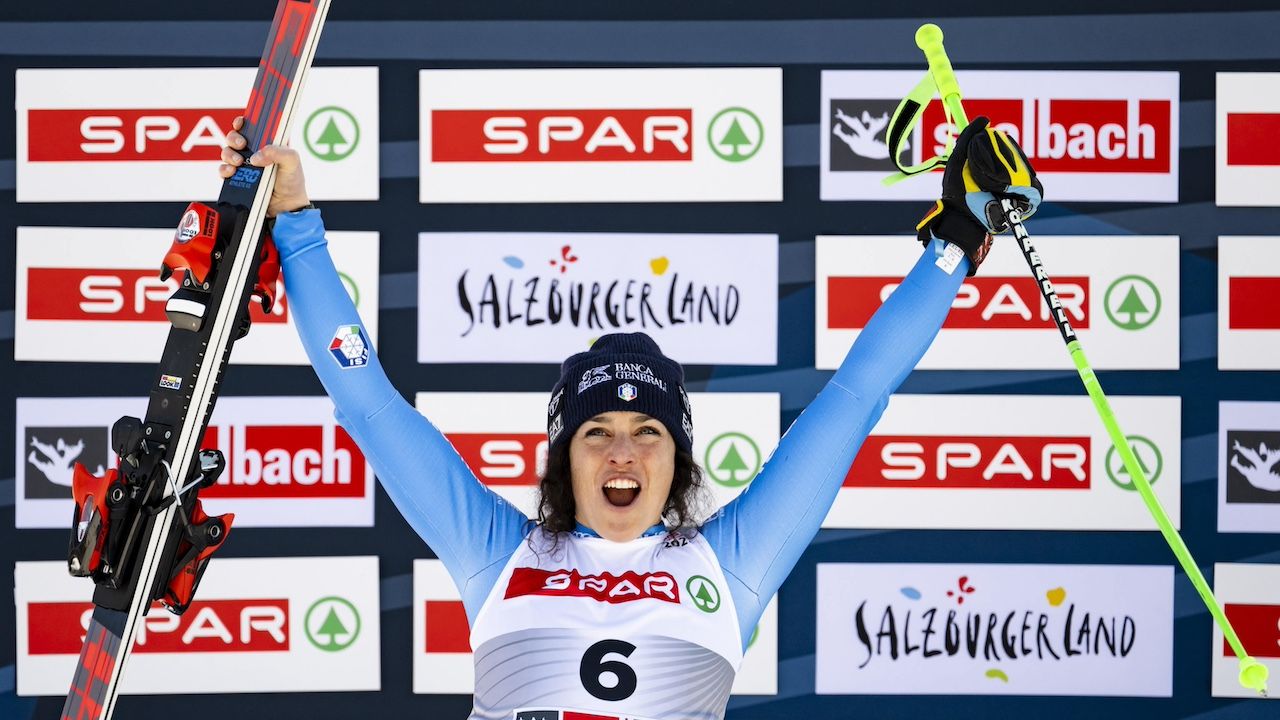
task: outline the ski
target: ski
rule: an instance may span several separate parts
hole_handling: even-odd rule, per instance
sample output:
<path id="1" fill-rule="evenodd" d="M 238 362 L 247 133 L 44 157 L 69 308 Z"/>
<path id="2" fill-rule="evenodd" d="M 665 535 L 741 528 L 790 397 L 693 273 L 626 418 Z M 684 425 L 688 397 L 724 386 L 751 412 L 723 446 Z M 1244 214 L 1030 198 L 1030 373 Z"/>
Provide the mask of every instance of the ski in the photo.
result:
<path id="1" fill-rule="evenodd" d="M 179 276 L 180 285 L 165 305 L 171 325 L 144 418 L 121 417 L 112 428 L 111 443 L 120 463 L 98 477 L 76 464 L 73 478 L 74 516 L 67 564 L 72 575 L 90 577 L 95 581 L 94 609 L 61 717 L 65 720 L 104 720 L 112 716 L 121 680 L 139 625 L 156 600 L 174 614 L 182 614 L 190 604 L 211 554 L 225 542 L 234 516 L 207 517 L 197 497 L 200 489 L 213 484 L 226 463 L 218 450 L 199 450 L 234 342 L 249 331 L 249 303 L 256 298 L 267 311 L 273 303 L 280 264 L 267 230 L 266 211 L 275 178 L 275 167 L 259 168 L 244 164 L 223 183 L 217 204 L 191 203 L 180 220 L 172 244 L 161 265 L 160 277 Z M 284 142 L 329 7 L 329 0 L 280 0 L 244 114 L 245 158 L 264 145 Z"/>

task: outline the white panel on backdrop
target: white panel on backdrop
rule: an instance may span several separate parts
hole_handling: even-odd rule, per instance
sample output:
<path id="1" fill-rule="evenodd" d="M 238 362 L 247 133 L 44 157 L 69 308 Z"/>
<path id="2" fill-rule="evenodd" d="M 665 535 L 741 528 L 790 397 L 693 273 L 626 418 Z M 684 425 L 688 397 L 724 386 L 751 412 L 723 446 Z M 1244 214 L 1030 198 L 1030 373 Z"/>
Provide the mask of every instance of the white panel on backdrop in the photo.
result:
<path id="1" fill-rule="evenodd" d="M 1280 133 L 1280 73 L 1221 73 L 1216 73 L 1216 205 L 1221 206 L 1280 206 L 1280 150 L 1275 139 Z"/>
<path id="2" fill-rule="evenodd" d="M 1134 487 L 1087 396 L 896 395 L 861 449 L 825 521 L 823 527 L 862 528 L 1136 530 L 1156 530 L 1155 523 Z M 1180 521 L 1180 397 L 1114 396 L 1109 399 L 1156 494 L 1177 528 Z"/>
<path id="3" fill-rule="evenodd" d="M 430 393 L 417 393 L 416 408 L 443 432 L 478 478 L 495 492 L 506 498 L 529 517 L 536 517 L 536 485 L 546 463 L 546 411 L 549 393 Z M 716 510 L 741 493 L 757 474 L 779 441 L 780 399 L 776 393 L 688 393 L 693 412 L 694 433 L 693 456 L 703 469 L 709 494 L 706 511 Z"/>
<path id="4" fill-rule="evenodd" d="M 1218 532 L 1259 532 L 1280 533 L 1280 402 L 1219 402 L 1218 499 Z"/>
<path id="5" fill-rule="evenodd" d="M 420 694 L 469 694 L 474 692 L 474 669 L 468 622 L 459 592 L 440 560 L 414 560 L 413 643 L 413 692 Z M 734 695 L 772 695 L 777 693 L 777 653 L 778 633 L 777 596 L 770 600 L 750 641 L 732 688 Z"/>
<path id="6" fill-rule="evenodd" d="M 120 683 L 123 694 L 154 694 L 373 691 L 380 690 L 380 621 L 378 557 L 216 558 L 208 566 L 195 601 L 180 618 L 154 606 L 139 628 L 136 644 Z M 17 695 L 66 695 L 93 608 L 91 581 L 69 576 L 64 562 L 17 562 L 14 576 L 17 611 Z"/>
<path id="7" fill-rule="evenodd" d="M 426 203 L 481 202 L 646 202 L 782 201 L 782 74 L 780 68 L 685 68 L 677 69 L 592 69 L 420 70 L 420 201 Z"/>
<path id="8" fill-rule="evenodd" d="M 1170 72 L 975 71 L 961 70 L 957 74 L 969 118 L 985 115 L 1020 143 L 1044 183 L 1047 201 L 1138 201 L 1177 202 L 1178 194 L 1179 75 Z M 895 171 L 885 139 L 888 123 L 899 101 L 922 79 L 922 71 L 907 71 L 823 71 L 820 112 L 821 196 L 823 200 L 934 200 L 937 195 L 941 174 L 884 187 L 880 180 Z M 943 152 L 949 127 L 939 101 L 930 104 L 909 139 L 902 158 L 909 165 Z"/>
<path id="9" fill-rule="evenodd" d="M 1218 242 L 1218 369 L 1223 370 L 1280 370 L 1280 307 L 1276 304 L 1280 295 L 1280 237 L 1220 236 Z"/>
<path id="10" fill-rule="evenodd" d="M 1177 369 L 1179 365 L 1179 249 L 1177 237 L 1114 237 L 1056 236 L 1035 238 L 1035 246 L 1094 369 Z M 917 366 L 921 369 L 1070 369 L 1074 367 L 1034 279 L 1012 238 L 1000 238 L 977 274 L 964 282 L 941 331 Z M 921 247 L 912 236 L 818 236 L 816 240 L 816 367 L 834 370 L 875 311 L 920 257 Z"/>
<path id="11" fill-rule="evenodd" d="M 327 397 L 224 397 L 220 397 L 200 447 L 221 449 L 228 464 L 216 484 L 199 493 L 209 514 L 236 513 L 235 527 L 373 526 L 374 473 L 353 440 L 334 420 L 334 406 Z M 52 528 L 69 530 L 73 511 L 70 486 L 74 462 L 79 462 L 96 475 L 118 464 L 109 444 L 110 428 L 121 415 L 144 416 L 147 401 L 142 398 L 18 398 L 16 403 L 15 518 L 17 528 Z"/>
<path id="12" fill-rule="evenodd" d="M 252 68 L 127 69 L 24 69 L 16 71 L 17 195 L 18 202 L 143 201 L 213 200 L 220 185 L 216 170 L 223 140 L 234 116 L 242 114 L 257 70 Z M 292 128 L 292 144 L 303 156 L 310 198 L 317 200 L 377 200 L 379 169 L 378 68 L 323 67 L 309 71 Z"/>
<path id="13" fill-rule="evenodd" d="M 572 354 L 586 350 L 595 339 L 607 333 L 644 331 L 653 337 L 667 355 L 684 364 L 769 365 L 776 364 L 778 236 L 761 234 L 423 233 L 419 235 L 418 360 L 424 363 L 559 363 Z"/>
<path id="14" fill-rule="evenodd" d="M 1247 654 L 1268 668 L 1272 689 L 1280 675 L 1280 564 L 1261 564 L 1214 563 L 1214 593 L 1242 644 Z M 1241 686 L 1238 681 L 1239 666 L 1237 657 L 1225 640 L 1221 629 L 1213 622 L 1211 653 L 1212 673 L 1212 696 L 1219 697 L 1261 698 L 1256 691 Z M 1275 700 L 1280 697 L 1274 690 L 1266 698 Z"/>
<path id="15" fill-rule="evenodd" d="M 818 564 L 818 595 L 815 690 L 819 694 L 906 695 L 934 694 L 1136 696 L 1171 697 L 1172 691 L 1173 639 L 1173 568 L 1161 566 L 969 564 Z"/>
<path id="16" fill-rule="evenodd" d="M 164 312 L 165 303 L 178 286 L 176 276 L 161 282 L 158 267 L 174 236 L 171 229 L 44 227 L 17 228 L 17 262 L 14 353 L 17 360 L 89 362 L 130 362 L 155 363 L 161 355 L 171 326 Z M 236 342 L 230 357 L 233 364 L 300 365 L 309 364 L 292 320 L 283 280 L 277 283 L 275 308 L 266 314 L 255 300 L 251 305 L 252 328 L 246 337 Z M 355 301 L 370 337 L 377 342 L 379 285 L 377 233 L 328 231 L 329 250 L 344 286 Z"/>

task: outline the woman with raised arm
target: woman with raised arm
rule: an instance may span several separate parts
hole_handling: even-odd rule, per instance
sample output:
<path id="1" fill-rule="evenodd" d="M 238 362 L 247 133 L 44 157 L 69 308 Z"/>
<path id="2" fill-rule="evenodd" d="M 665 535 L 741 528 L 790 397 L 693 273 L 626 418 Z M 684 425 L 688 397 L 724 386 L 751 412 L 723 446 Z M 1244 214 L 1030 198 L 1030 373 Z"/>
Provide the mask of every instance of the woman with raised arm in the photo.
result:
<path id="1" fill-rule="evenodd" d="M 268 146 L 249 159 L 255 166 L 278 165 L 270 208 L 288 295 L 305 350 L 337 408 L 339 422 L 356 439 L 399 511 L 443 562 L 461 593 L 471 628 L 476 680 L 472 719 L 559 720 L 569 710 L 612 719 L 682 720 L 723 717 L 735 672 L 762 612 L 819 528 L 860 446 L 897 388 L 932 342 L 964 277 L 983 261 L 994 233 L 1004 230 L 997 197 L 1015 197 L 1029 216 L 1040 202 L 1041 187 L 1018 146 L 980 117 L 961 134 L 944 175 L 942 198 L 916 228 L 925 247 L 921 258 L 868 324 L 829 383 L 785 434 L 771 458 L 745 492 L 701 523 L 694 510 L 702 476 L 692 456 L 693 414 L 683 386 L 683 369 L 643 333 L 607 335 L 565 361 L 547 407 L 549 453 L 537 518 L 532 520 L 480 483 L 438 430 L 403 399 L 386 377 L 328 254 L 320 211 L 309 204 L 298 154 L 285 146 Z M 229 132 L 220 173 L 228 178 L 241 163 L 244 139 Z M 352 352 L 330 352 L 337 339 Z"/>

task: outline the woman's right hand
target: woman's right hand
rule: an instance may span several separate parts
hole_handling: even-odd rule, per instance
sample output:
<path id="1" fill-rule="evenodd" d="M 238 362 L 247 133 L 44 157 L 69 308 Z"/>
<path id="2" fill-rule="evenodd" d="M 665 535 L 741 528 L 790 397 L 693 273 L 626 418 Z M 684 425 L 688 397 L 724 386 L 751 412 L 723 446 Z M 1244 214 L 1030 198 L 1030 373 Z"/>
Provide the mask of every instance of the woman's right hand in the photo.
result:
<path id="1" fill-rule="evenodd" d="M 274 217 L 280 213 L 298 210 L 310 204 L 306 190 L 300 157 L 297 151 L 285 145 L 269 145 L 260 149 L 249 158 L 250 164 L 258 167 L 277 166 L 275 182 L 267 211 L 267 217 Z M 226 146 L 222 149 L 219 175 L 225 179 L 231 177 L 245 160 L 239 151 L 246 147 L 246 140 L 239 132 L 245 122 L 243 116 L 237 116 L 233 121 L 233 128 L 225 137 Z"/>

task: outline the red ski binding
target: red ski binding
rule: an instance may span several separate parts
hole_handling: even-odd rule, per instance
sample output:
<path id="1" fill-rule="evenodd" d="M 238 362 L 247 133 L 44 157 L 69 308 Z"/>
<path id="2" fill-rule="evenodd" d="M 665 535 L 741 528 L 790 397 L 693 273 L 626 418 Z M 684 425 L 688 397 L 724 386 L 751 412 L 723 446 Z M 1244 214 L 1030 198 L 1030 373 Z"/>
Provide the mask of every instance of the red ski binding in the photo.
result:
<path id="1" fill-rule="evenodd" d="M 179 544 L 168 584 L 160 601 L 172 614 L 181 615 L 189 606 L 211 555 L 220 547 L 228 534 L 234 519 L 233 513 L 213 517 L 207 516 L 203 510 L 201 502 L 197 498 L 188 522 L 183 525 L 183 536 Z"/>
<path id="2" fill-rule="evenodd" d="M 81 463 L 76 462 L 73 472 L 73 497 L 75 504 L 73 519 L 74 531 L 68 557 L 69 570 L 72 576 L 89 577 L 101 569 L 103 558 L 103 546 L 109 530 L 110 508 L 119 505 L 125 495 L 123 484 L 119 482 L 117 469 L 108 470 L 100 477 L 89 472 Z"/>

